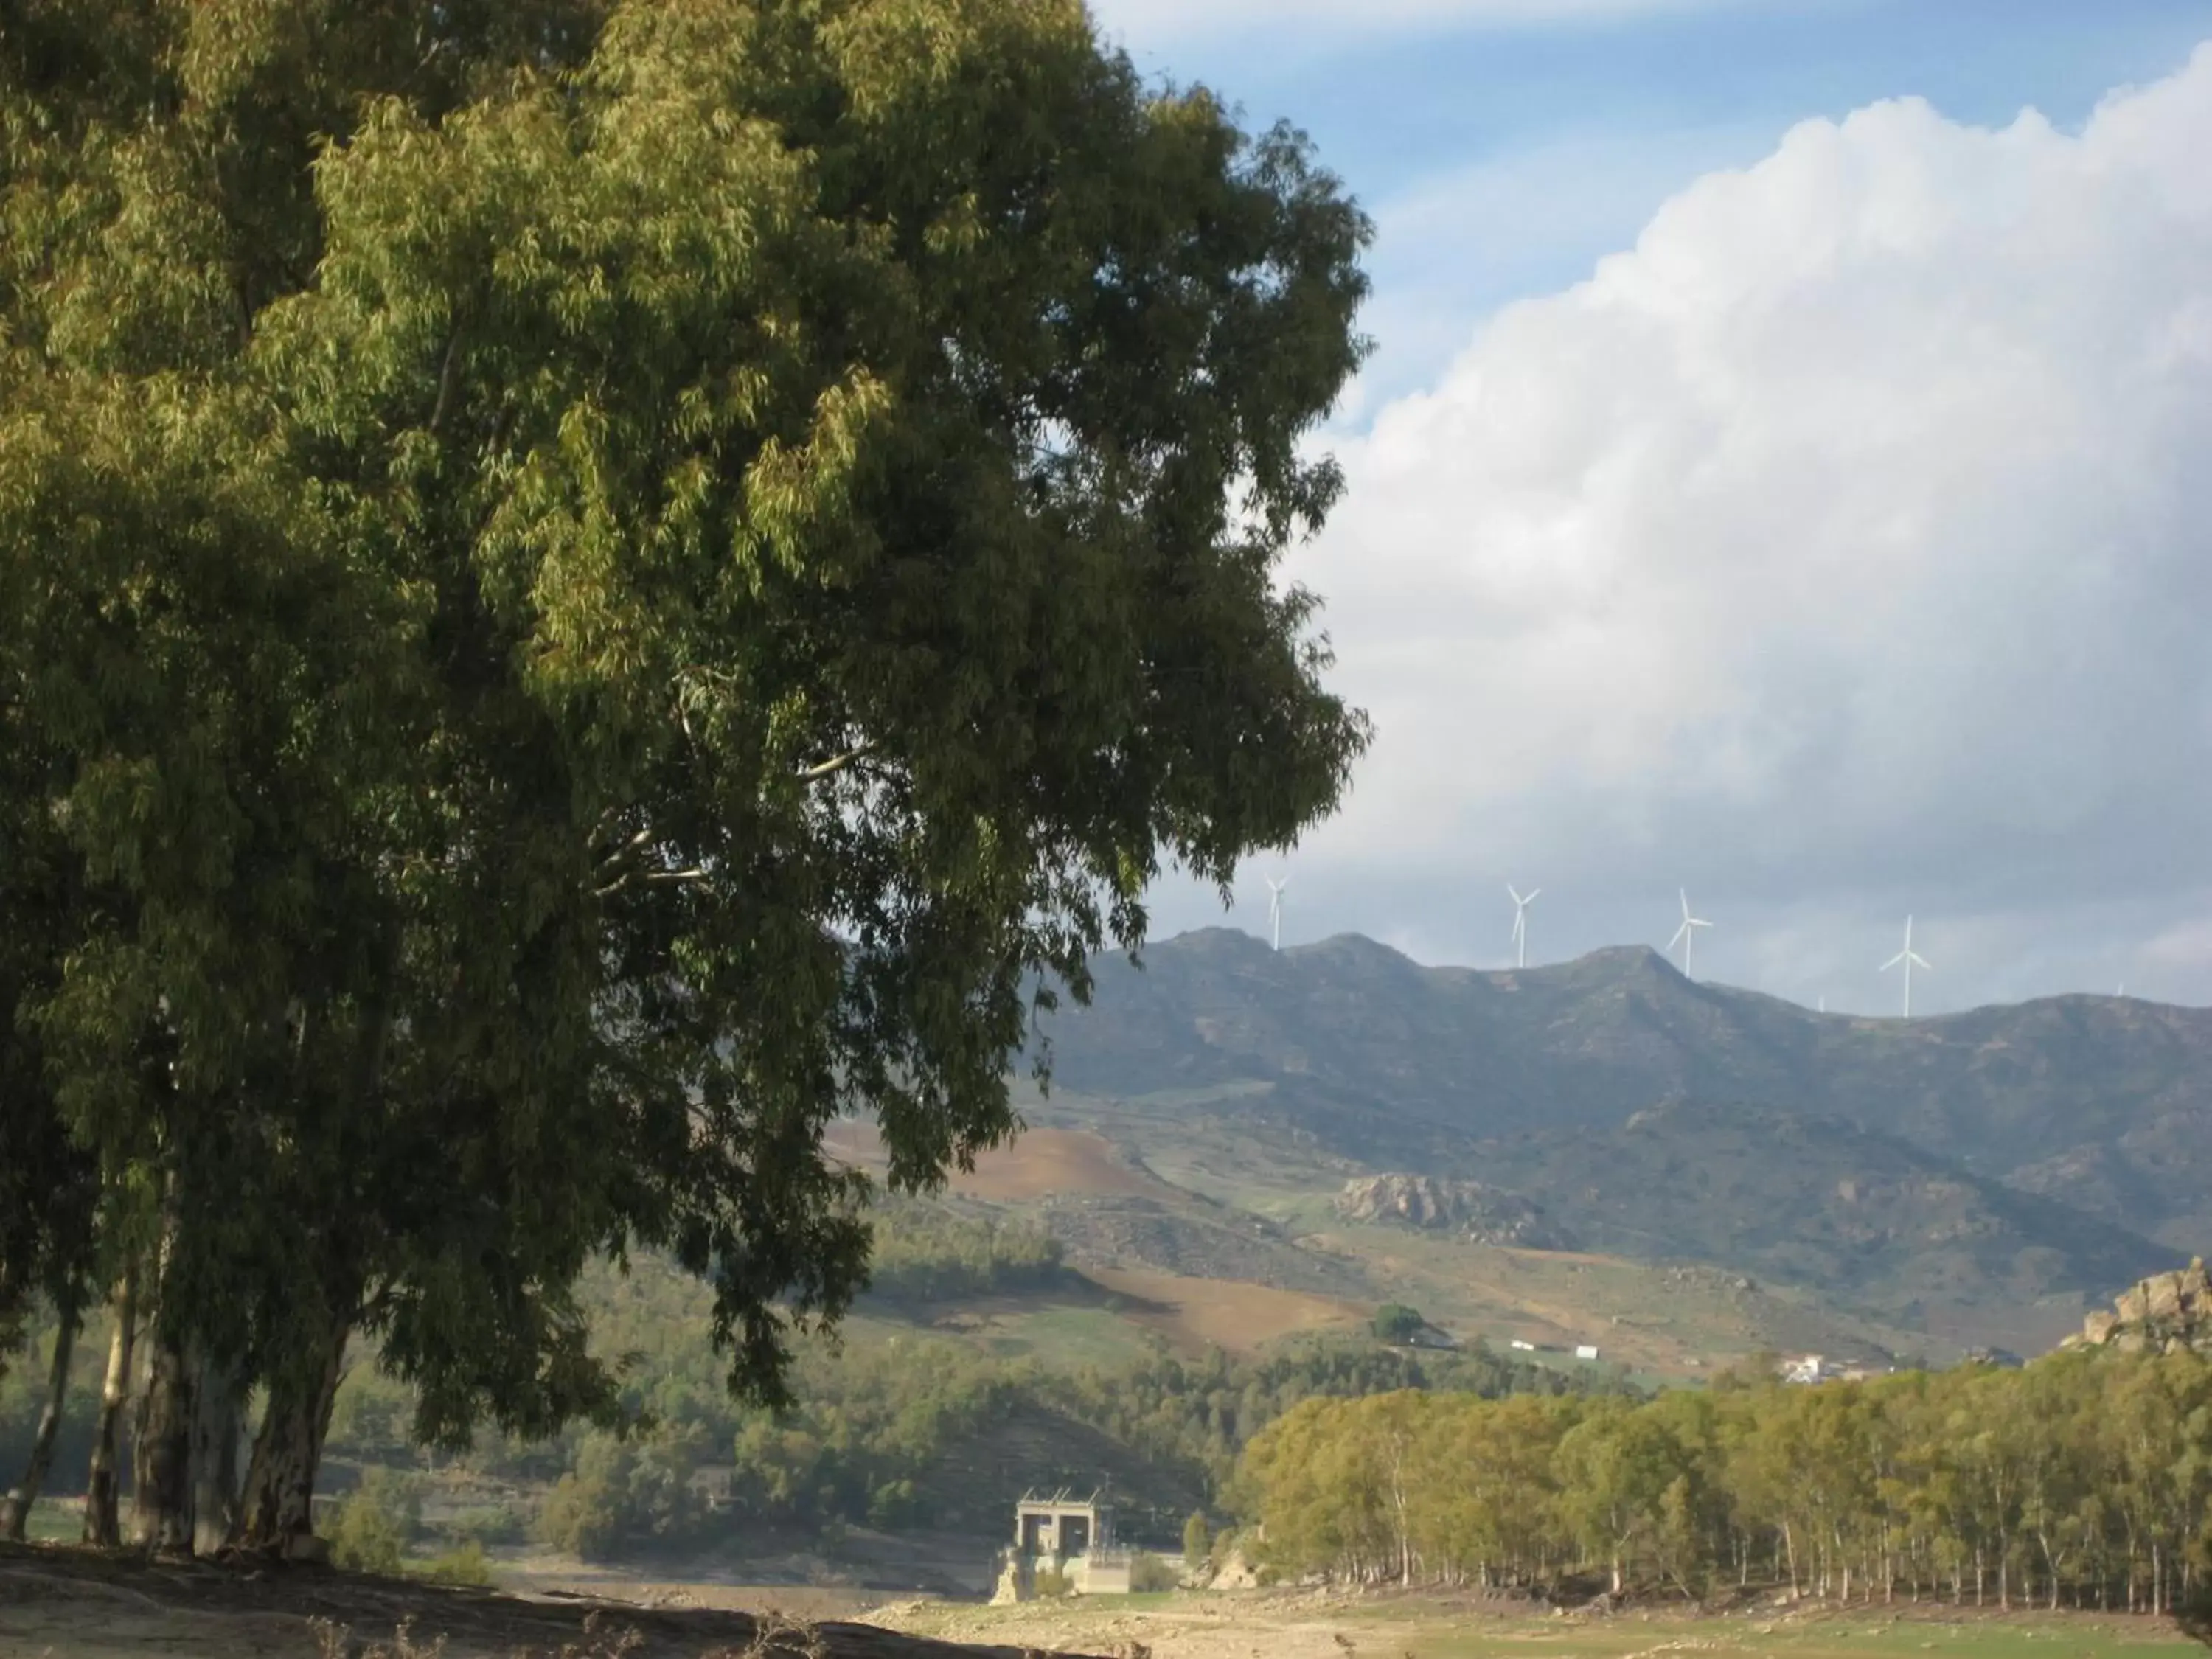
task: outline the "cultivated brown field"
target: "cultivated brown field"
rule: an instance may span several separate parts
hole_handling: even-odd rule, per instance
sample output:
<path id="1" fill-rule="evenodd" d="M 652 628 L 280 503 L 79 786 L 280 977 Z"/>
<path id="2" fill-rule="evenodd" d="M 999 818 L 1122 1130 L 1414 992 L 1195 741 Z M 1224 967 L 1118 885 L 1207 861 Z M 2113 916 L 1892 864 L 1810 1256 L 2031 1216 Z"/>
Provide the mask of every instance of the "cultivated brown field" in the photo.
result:
<path id="1" fill-rule="evenodd" d="M 1200 1279 L 1154 1271 L 1092 1267 L 1085 1276 L 1112 1293 L 1129 1299 L 1122 1316 L 1157 1332 L 1178 1348 L 1195 1352 L 1213 1345 L 1233 1352 L 1251 1352 L 1276 1339 L 1303 1332 L 1365 1324 L 1368 1312 L 1355 1303 L 1237 1281 Z"/>
<path id="2" fill-rule="evenodd" d="M 973 1171 L 952 1171 L 949 1188 L 956 1194 L 997 1203 L 1022 1203 L 1060 1193 L 1172 1199 L 1182 1195 L 1164 1182 L 1119 1160 L 1105 1139 L 1089 1131 L 1036 1127 L 1025 1130 L 1012 1145 L 983 1153 Z M 881 1170 L 886 1160 L 877 1126 L 847 1120 L 833 1125 L 824 1136 L 824 1146 L 834 1157 L 872 1170 Z"/>

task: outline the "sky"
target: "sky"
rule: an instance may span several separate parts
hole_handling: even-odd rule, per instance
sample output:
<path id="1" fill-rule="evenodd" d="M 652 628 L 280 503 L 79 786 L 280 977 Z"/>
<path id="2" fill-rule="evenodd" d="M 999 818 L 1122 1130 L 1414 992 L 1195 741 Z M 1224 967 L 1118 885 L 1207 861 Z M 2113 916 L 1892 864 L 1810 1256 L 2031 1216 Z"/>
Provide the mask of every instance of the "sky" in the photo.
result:
<path id="1" fill-rule="evenodd" d="M 1288 853 L 1249 865 L 1227 914 L 1212 891 L 1170 878 L 1153 893 L 1153 936 L 1224 921 L 1265 934 L 1267 876 L 1285 877 L 1285 945 L 1357 930 L 1431 963 L 1510 965 L 1510 883 L 1542 890 L 1528 914 L 1532 964 L 1620 943 L 1668 944 L 1686 894 L 1700 918 L 1696 974 L 1843 1012 L 1899 1012 L 1901 976 L 1881 971 L 1914 917 L 1916 1014 L 2074 991 L 2212 1004 L 2212 0 L 1093 0 L 1101 27 L 1150 75 L 1223 93 L 1252 126 L 1291 119 L 1375 217 L 1370 361 L 1319 439 L 1346 466 L 1348 496 L 1285 572 L 1324 595 L 1338 688 L 1373 714 L 1379 735 L 1340 813 Z"/>

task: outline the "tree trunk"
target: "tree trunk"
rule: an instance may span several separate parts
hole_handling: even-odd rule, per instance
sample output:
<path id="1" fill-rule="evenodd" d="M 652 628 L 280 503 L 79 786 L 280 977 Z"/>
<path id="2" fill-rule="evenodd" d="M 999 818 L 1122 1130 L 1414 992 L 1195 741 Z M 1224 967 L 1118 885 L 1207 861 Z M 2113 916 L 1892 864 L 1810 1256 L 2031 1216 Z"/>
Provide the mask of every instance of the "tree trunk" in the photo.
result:
<path id="1" fill-rule="evenodd" d="M 234 1538 L 240 1547 L 289 1555 L 298 1550 L 297 1540 L 313 1535 L 312 1497 L 335 1397 L 342 1375 L 349 1329 L 343 1325 L 296 1364 L 273 1377 L 264 1419 L 253 1447 Z"/>
<path id="2" fill-rule="evenodd" d="M 202 1357 L 195 1382 L 190 1448 L 193 1549 L 196 1554 L 211 1555 L 225 1546 L 236 1525 L 239 1508 L 238 1458 L 242 1408 L 237 1379 L 229 1367 Z"/>
<path id="3" fill-rule="evenodd" d="M 3 1515 L 0 1515 L 0 1537 L 19 1543 L 25 1539 L 29 1512 L 39 1495 L 50 1467 L 65 1403 L 70 1367 L 81 1316 L 75 1305 L 64 1305 L 61 1310 L 47 1391 L 22 1483 L 7 1495 Z"/>
<path id="4" fill-rule="evenodd" d="M 151 1357 L 146 1395 L 141 1405 L 139 1429 L 134 1460 L 132 1540 L 160 1555 L 190 1555 L 193 1540 L 191 1446 L 196 1367 L 188 1359 L 180 1340 L 157 1315 L 150 1328 Z"/>
<path id="5" fill-rule="evenodd" d="M 129 1396 L 137 1315 L 137 1270 L 135 1262 L 126 1265 L 114 1300 L 115 1324 L 94 1440 L 86 1496 L 82 1542 L 95 1547 L 115 1547 L 120 1545 L 118 1462 L 120 1418 Z"/>

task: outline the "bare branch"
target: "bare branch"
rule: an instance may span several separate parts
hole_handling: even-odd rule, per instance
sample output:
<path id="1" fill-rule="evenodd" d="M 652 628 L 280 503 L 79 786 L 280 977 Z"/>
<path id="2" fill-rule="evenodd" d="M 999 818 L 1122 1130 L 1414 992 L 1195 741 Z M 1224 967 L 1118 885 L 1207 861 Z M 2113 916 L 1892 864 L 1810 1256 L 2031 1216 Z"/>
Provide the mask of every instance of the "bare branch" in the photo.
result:
<path id="1" fill-rule="evenodd" d="M 449 335 L 440 374 L 437 398 L 428 423 L 428 429 L 433 435 L 438 433 L 448 411 L 455 384 L 459 348 L 461 341 L 461 329 L 457 322 Z"/>
<path id="2" fill-rule="evenodd" d="M 808 782 L 816 781 L 847 769 L 871 751 L 872 744 L 864 743 L 848 752 L 802 771 L 799 775 L 801 781 Z"/>
<path id="3" fill-rule="evenodd" d="M 602 858 L 600 866 L 603 871 L 611 868 L 635 854 L 651 840 L 653 833 L 649 826 L 641 830 Z"/>

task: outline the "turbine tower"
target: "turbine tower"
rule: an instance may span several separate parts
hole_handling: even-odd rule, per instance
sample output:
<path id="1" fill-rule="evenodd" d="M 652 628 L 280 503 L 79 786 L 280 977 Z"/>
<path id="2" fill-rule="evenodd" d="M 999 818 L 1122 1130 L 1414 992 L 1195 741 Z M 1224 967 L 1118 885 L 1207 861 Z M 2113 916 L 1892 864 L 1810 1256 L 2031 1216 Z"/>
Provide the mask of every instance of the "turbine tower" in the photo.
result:
<path id="1" fill-rule="evenodd" d="M 1710 927 L 1712 924 L 1708 921 L 1694 917 L 1685 890 L 1680 889 L 1681 923 L 1668 947 L 1670 951 L 1677 943 L 1681 945 L 1683 952 L 1682 970 L 1686 978 L 1692 977 L 1692 948 L 1696 929 Z"/>
<path id="2" fill-rule="evenodd" d="M 1909 915 L 1905 923 L 1904 947 L 1899 954 L 1882 965 L 1881 972 L 1903 966 L 1903 1016 L 1909 1019 L 1911 1016 L 1911 988 L 1912 969 L 1916 965 L 1924 969 L 1929 969 L 1929 964 L 1913 951 L 1911 943 L 1912 919 Z"/>
<path id="3" fill-rule="evenodd" d="M 1510 882 L 1505 888 L 1516 908 L 1511 938 L 1516 949 L 1516 969 L 1526 968 L 1526 910 L 1540 895 L 1540 889 L 1533 890 L 1528 895 L 1522 896 Z"/>
<path id="4" fill-rule="evenodd" d="M 1280 948 L 1280 927 L 1282 906 L 1282 896 L 1289 883 L 1286 877 L 1279 879 L 1267 878 L 1267 884 L 1270 890 L 1269 915 L 1272 948 L 1279 952 Z"/>

